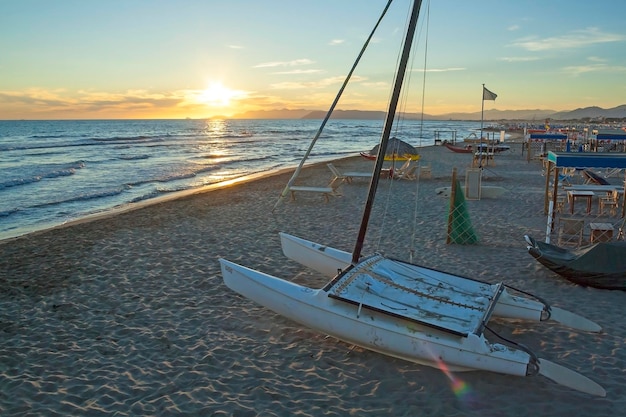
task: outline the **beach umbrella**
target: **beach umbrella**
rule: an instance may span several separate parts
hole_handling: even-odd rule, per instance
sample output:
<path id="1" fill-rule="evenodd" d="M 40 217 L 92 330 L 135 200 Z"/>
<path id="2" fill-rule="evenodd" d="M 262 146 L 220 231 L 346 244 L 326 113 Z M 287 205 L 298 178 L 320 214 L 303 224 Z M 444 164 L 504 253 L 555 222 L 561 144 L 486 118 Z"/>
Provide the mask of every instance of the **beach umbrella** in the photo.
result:
<path id="1" fill-rule="evenodd" d="M 402 160 L 411 159 L 415 160 L 419 158 L 418 150 L 413 146 L 395 137 L 391 137 L 388 142 L 385 154 L 385 160 Z M 370 151 L 369 154 L 374 156 L 378 154 L 379 145 L 375 145 Z"/>

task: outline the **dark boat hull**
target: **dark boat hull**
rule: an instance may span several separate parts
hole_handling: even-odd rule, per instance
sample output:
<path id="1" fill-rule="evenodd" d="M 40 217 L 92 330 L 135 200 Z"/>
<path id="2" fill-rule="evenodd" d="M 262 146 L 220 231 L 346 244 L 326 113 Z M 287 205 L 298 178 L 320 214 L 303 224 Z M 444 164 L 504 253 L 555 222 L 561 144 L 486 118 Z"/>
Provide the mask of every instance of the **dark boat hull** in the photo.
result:
<path id="1" fill-rule="evenodd" d="M 613 242 L 599 243 L 590 247 L 578 250 L 569 250 L 553 245 L 542 242 L 536 241 L 530 236 L 524 236 L 529 244 L 527 248 L 530 255 L 547 268 L 570 281 L 579 285 L 603 289 L 620 290 L 626 290 L 626 242 Z"/>

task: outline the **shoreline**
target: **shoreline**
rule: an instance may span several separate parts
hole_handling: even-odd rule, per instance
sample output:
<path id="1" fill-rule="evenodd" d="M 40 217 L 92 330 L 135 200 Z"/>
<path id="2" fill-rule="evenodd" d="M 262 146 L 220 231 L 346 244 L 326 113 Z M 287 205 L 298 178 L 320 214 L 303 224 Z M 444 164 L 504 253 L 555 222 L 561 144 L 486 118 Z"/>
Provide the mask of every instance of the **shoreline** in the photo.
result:
<path id="1" fill-rule="evenodd" d="M 259 172 L 242 176 L 228 180 L 218 182 L 195 188 L 168 193 L 158 197 L 148 199 L 133 203 L 129 203 L 107 209 L 100 212 L 89 214 L 81 217 L 48 227 L 27 231 L 19 235 L 0 238 L 0 245 L 18 239 L 34 236 L 51 231 L 77 225 L 84 223 L 106 219 L 121 214 L 151 206 L 199 194 L 207 193 L 212 191 L 235 186 L 282 175 L 286 173 L 292 173 L 296 167 L 294 166 Z M 337 158 L 333 158 L 326 160 L 305 164 L 302 168 L 312 167 L 331 162 L 360 157 L 358 154 Z"/>
<path id="2" fill-rule="evenodd" d="M 0 238 L 0 245 L 8 243 L 14 240 L 31 236 L 36 236 L 49 231 L 69 227 L 87 222 L 95 221 L 107 218 L 131 211 L 138 210 L 148 206 L 186 197 L 240 184 L 263 179 L 267 177 L 278 176 L 288 172 L 293 172 L 298 164 L 294 166 L 267 171 L 263 171 L 191 189 L 174 192 L 157 197 L 144 200 L 134 203 L 129 203 L 87 215 L 58 224 L 54 224 L 48 227 L 32 229 L 26 227 L 24 232 L 16 232 L 20 234 Z M 339 158 L 331 158 L 316 162 L 305 164 L 304 167 L 319 165 L 351 158 L 360 158 L 359 153 Z M 524 139 L 523 133 L 517 132 L 507 132 L 509 137 L 506 143 L 517 144 Z M 438 145 L 425 145 L 417 149 L 423 149 Z"/>

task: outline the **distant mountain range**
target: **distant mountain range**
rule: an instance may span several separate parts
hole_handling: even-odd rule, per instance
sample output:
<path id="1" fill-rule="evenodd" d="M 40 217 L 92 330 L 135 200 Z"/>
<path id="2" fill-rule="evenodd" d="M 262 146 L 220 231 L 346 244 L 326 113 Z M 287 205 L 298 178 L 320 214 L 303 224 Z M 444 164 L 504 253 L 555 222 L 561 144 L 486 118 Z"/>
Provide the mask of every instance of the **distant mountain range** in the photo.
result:
<path id="1" fill-rule="evenodd" d="M 541 121 L 548 119 L 559 121 L 581 120 L 600 121 L 608 119 L 626 119 L 626 104 L 611 108 L 605 109 L 595 106 L 568 111 L 557 112 L 553 110 L 538 109 L 530 110 L 485 110 L 483 119 L 491 121 L 506 120 L 535 121 Z M 326 111 L 301 109 L 293 110 L 284 109 L 276 110 L 251 111 L 236 115 L 232 118 L 241 119 L 323 119 L 326 115 Z M 403 118 L 411 120 L 481 120 L 481 112 L 473 113 L 452 113 L 441 115 L 433 115 L 413 113 L 405 113 Z M 334 110 L 332 119 L 381 120 L 386 116 L 384 111 Z"/>

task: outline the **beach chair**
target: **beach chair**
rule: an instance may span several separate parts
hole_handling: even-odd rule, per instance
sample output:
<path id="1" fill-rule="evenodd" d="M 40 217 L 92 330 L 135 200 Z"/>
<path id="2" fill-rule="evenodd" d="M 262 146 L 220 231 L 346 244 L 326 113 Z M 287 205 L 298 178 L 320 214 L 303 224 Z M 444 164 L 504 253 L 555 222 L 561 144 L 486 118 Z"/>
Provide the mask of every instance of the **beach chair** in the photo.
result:
<path id="1" fill-rule="evenodd" d="M 583 235 L 585 223 L 584 219 L 572 218 L 562 218 L 559 220 L 558 243 L 559 246 L 574 245 L 578 247 L 582 245 L 583 239 Z"/>
<path id="2" fill-rule="evenodd" d="M 410 160 L 406 160 L 402 166 L 396 169 L 392 167 L 389 171 L 390 175 L 390 178 L 397 179 L 405 175 L 408 170 L 411 169 L 412 161 Z"/>
<path id="3" fill-rule="evenodd" d="M 431 165 L 429 164 L 427 165 L 421 165 L 419 169 L 419 178 L 422 179 L 431 179 L 432 177 L 432 172 Z"/>
<path id="4" fill-rule="evenodd" d="M 571 186 L 572 184 L 571 179 L 572 181 L 572 176 L 569 174 L 559 174 L 558 179 L 559 182 L 558 182 L 560 186 L 564 187 L 567 186 Z"/>
<path id="5" fill-rule="evenodd" d="M 416 165 L 412 166 L 408 169 L 401 172 L 396 172 L 394 175 L 394 179 L 396 179 L 415 180 L 417 178 L 416 174 L 417 166 Z"/>
<path id="6" fill-rule="evenodd" d="M 599 215 L 603 215 L 606 208 L 608 208 L 611 216 L 616 216 L 619 205 L 620 196 L 618 190 L 612 190 L 608 195 L 600 198 L 599 201 Z"/>
<path id="7" fill-rule="evenodd" d="M 605 179 L 600 176 L 591 170 L 586 169 L 582 171 L 585 178 L 585 184 L 606 185 L 610 185 L 610 183 Z"/>
<path id="8" fill-rule="evenodd" d="M 302 192 L 317 193 L 321 194 L 327 204 L 330 200 L 330 196 L 338 196 L 342 195 L 337 192 L 337 186 L 333 186 L 332 182 L 326 187 L 311 186 L 293 185 L 289 187 L 289 191 L 291 195 L 291 200 L 294 201 L 296 200 L 295 192 Z"/>
<path id="9" fill-rule="evenodd" d="M 557 192 L 556 203 L 556 204 L 554 208 L 554 211 L 558 213 L 562 213 L 564 212 L 565 204 L 567 200 L 565 195 L 558 195 L 558 193 Z M 549 190 L 548 191 L 548 196 L 549 200 L 553 200 L 553 194 L 551 189 Z"/>
<path id="10" fill-rule="evenodd" d="M 330 170 L 334 177 L 333 178 L 330 183 L 331 185 L 335 183 L 335 181 L 341 180 L 343 182 L 352 183 L 354 178 L 371 178 L 372 173 L 366 172 L 342 172 L 337 169 L 332 163 L 327 163 L 327 166 Z"/>

